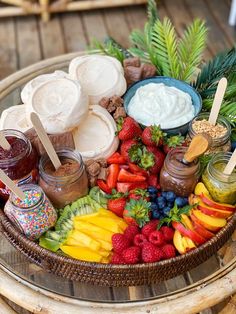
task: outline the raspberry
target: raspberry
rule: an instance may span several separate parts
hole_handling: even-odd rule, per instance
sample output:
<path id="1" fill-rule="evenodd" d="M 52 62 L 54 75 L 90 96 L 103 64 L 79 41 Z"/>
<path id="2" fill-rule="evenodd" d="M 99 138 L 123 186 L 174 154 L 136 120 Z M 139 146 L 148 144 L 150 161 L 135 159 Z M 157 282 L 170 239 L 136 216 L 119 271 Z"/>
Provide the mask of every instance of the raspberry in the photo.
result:
<path id="1" fill-rule="evenodd" d="M 130 241 L 134 241 L 133 240 L 135 236 L 136 235 L 140 233 L 140 230 L 138 226 L 134 224 L 131 224 L 125 229 L 124 234 L 128 240 L 129 239 Z"/>
<path id="2" fill-rule="evenodd" d="M 140 248 L 136 246 L 133 246 L 126 249 L 122 252 L 122 258 L 124 259 L 125 263 L 130 264 L 135 264 L 139 262 L 140 260 L 141 249 Z"/>
<path id="3" fill-rule="evenodd" d="M 142 234 L 148 238 L 149 235 L 152 231 L 156 230 L 157 226 L 159 222 L 159 220 L 153 220 L 151 221 L 144 226 L 141 231 Z"/>
<path id="4" fill-rule="evenodd" d="M 155 245 L 160 247 L 164 245 L 165 244 L 165 240 L 164 236 L 162 232 L 158 230 L 154 230 L 156 231 L 151 232 L 148 238 L 149 242 L 150 242 Z"/>
<path id="5" fill-rule="evenodd" d="M 163 246 L 162 249 L 164 255 L 164 259 L 168 259 L 176 256 L 176 252 L 175 247 L 171 244 L 167 244 Z"/>
<path id="6" fill-rule="evenodd" d="M 135 246 L 142 247 L 144 243 L 148 242 L 147 238 L 142 234 L 138 234 L 136 235 L 135 236 L 133 242 Z"/>
<path id="7" fill-rule="evenodd" d="M 112 256 L 111 260 L 111 264 L 125 264 L 125 262 L 122 256 L 116 253 L 115 252 Z"/>
<path id="8" fill-rule="evenodd" d="M 164 258 L 164 254 L 161 249 L 156 247 L 156 246 L 151 243 L 147 242 L 146 244 L 145 242 L 142 248 L 142 261 L 146 263 L 158 262 L 159 261 Z"/>
<path id="9" fill-rule="evenodd" d="M 112 235 L 112 243 L 114 252 L 120 254 L 127 248 L 130 246 L 130 242 L 124 235 L 124 234 L 117 233 Z"/>
<path id="10" fill-rule="evenodd" d="M 170 227 L 166 226 L 164 226 L 160 228 L 160 231 L 163 233 L 165 241 L 168 242 L 172 242 L 174 234 L 174 230 Z"/>

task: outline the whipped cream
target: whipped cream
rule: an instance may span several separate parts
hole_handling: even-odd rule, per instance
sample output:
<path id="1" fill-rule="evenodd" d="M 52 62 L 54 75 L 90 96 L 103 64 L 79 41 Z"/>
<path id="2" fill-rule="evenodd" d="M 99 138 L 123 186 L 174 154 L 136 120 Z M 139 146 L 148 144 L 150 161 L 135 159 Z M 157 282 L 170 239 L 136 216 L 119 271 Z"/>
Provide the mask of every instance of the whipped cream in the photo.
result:
<path id="1" fill-rule="evenodd" d="M 32 127 L 31 121 L 28 121 L 26 117 L 26 105 L 16 105 L 4 110 L 1 115 L 0 122 L 0 128 L 1 130 L 6 129 L 15 129 L 20 131 L 24 133 Z"/>
<path id="2" fill-rule="evenodd" d="M 79 126 L 72 131 L 75 145 L 75 149 L 81 154 L 84 160 L 92 158 L 107 158 L 117 150 L 119 144 L 119 140 L 116 136 L 115 138 L 116 126 L 115 122 L 112 117 L 107 111 L 107 110 L 98 105 L 95 105 L 90 107 L 88 116 Z"/>
<path id="3" fill-rule="evenodd" d="M 79 125 L 82 120 L 87 116 L 88 110 L 88 97 L 83 91 L 79 83 L 64 77 L 62 78 L 52 78 L 34 87 L 31 95 L 26 107 L 27 113 L 33 112 L 37 113 L 47 133 L 52 134 L 61 133 L 72 130 L 75 127 Z"/>
<path id="4" fill-rule="evenodd" d="M 150 83 L 137 89 L 135 94 L 130 101 L 128 108 L 128 115 L 134 118 L 138 122 L 146 126 L 154 125 L 160 125 L 164 129 L 177 127 L 182 125 L 190 121 L 194 116 L 194 109 L 190 95 L 174 87 L 169 87 L 162 83 Z"/>
<path id="5" fill-rule="evenodd" d="M 24 87 L 21 92 L 21 98 L 23 103 L 26 104 L 27 104 L 30 99 L 32 93 L 34 88 L 43 83 L 52 79 L 58 78 L 62 78 L 67 76 L 67 73 L 63 71 L 59 71 L 60 70 L 53 72 L 54 73 L 40 75 L 28 82 Z"/>
<path id="6" fill-rule="evenodd" d="M 112 57 L 100 55 L 85 55 L 87 56 L 78 57 L 72 60 L 69 66 L 69 77 L 75 80 L 78 80 L 85 92 L 89 97 L 90 104 L 98 104 L 102 97 L 110 97 L 114 95 L 122 96 L 125 92 L 127 87 L 125 78 L 124 77 L 124 71 L 120 62 L 116 59 Z"/>

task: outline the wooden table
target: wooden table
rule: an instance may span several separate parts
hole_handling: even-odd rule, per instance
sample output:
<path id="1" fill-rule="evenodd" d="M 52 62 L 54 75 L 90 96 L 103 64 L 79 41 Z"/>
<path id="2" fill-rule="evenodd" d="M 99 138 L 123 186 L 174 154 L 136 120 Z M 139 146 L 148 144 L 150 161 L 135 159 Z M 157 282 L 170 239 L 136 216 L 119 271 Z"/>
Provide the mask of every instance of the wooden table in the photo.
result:
<path id="1" fill-rule="evenodd" d="M 65 279 L 46 272 L 41 268 L 30 262 L 9 243 L 4 237 L 0 234 L 0 294 L 25 309 L 34 313 L 61 314 L 86 313 L 109 314 L 128 313 L 179 314 L 196 313 L 208 308 L 207 314 L 219 313 L 219 307 L 208 309 L 224 300 L 236 292 L 236 232 L 230 241 L 218 253 L 196 268 L 184 274 L 160 284 L 154 284 L 149 286 L 131 287 L 100 287 L 83 284 Z M 44 73 L 49 73 L 57 69 L 67 70 L 69 61 L 80 53 L 73 53 L 43 61 L 17 72 L 0 82 L 0 106 L 1 110 L 15 104 L 20 104 L 20 91 L 23 85 L 35 76 Z M 8 314 L 14 312 L 0 300 L 0 313 Z M 230 309 L 235 309 L 232 300 L 222 314 L 231 314 Z"/>

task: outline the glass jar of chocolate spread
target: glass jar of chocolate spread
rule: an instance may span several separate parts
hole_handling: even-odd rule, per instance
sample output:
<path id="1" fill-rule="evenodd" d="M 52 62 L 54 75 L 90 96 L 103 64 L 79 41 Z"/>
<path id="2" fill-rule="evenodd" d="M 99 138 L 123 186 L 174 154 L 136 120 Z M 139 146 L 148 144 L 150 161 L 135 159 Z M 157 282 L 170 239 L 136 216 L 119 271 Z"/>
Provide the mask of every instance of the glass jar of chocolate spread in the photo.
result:
<path id="1" fill-rule="evenodd" d="M 36 183 L 38 175 L 38 158 L 37 154 L 35 150 L 32 146 L 30 142 L 23 133 L 17 130 L 7 129 L 2 131 L 7 140 L 11 146 L 11 150 L 5 150 L 0 146 L 0 168 L 13 180 L 19 185 L 31 183 Z M 8 188 L 4 184 L 0 182 L 0 197 L 6 200 L 8 199 L 10 192 Z"/>
<path id="2" fill-rule="evenodd" d="M 62 208 L 76 200 L 80 197 L 84 196 L 88 194 L 88 180 L 87 175 L 83 161 L 81 155 L 75 151 L 68 149 L 61 150 L 57 150 L 57 154 L 62 164 L 56 171 L 47 155 L 43 155 L 40 160 L 39 165 L 39 173 L 40 175 L 39 184 L 42 188 L 53 204 L 57 208 Z"/>
<path id="3" fill-rule="evenodd" d="M 183 159 L 184 155 L 187 150 L 187 147 L 179 147 L 171 150 L 167 155 L 160 173 L 160 184 L 163 191 L 173 191 L 176 195 L 186 197 L 190 195 L 193 191 L 198 180 L 200 175 L 200 165 L 197 159 L 192 162 L 188 164 L 183 163 Z"/>
<path id="4" fill-rule="evenodd" d="M 208 164 L 202 176 L 202 180 L 214 200 L 221 203 L 236 204 L 236 169 L 229 175 L 222 174 L 229 160 L 233 153 L 217 153 L 211 160 Z"/>
<path id="5" fill-rule="evenodd" d="M 40 187 L 36 185 L 30 184 L 22 185 L 21 188 L 24 192 L 25 196 L 25 200 L 19 199 L 15 194 L 11 193 L 9 198 L 5 205 L 4 210 L 5 214 L 20 231 L 25 234 L 27 238 L 31 240 L 35 240 L 39 238 L 42 234 L 55 225 L 57 219 L 57 215 L 56 211 Z"/>

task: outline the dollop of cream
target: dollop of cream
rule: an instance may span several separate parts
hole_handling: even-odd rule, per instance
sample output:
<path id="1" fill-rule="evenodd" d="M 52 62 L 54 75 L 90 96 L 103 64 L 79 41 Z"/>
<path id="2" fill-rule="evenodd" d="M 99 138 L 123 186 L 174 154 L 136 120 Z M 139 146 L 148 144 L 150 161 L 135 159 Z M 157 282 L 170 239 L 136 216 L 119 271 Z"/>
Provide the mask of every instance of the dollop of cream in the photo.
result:
<path id="1" fill-rule="evenodd" d="M 61 133 L 72 130 L 75 127 L 79 125 L 82 120 L 84 120 L 88 113 L 88 98 L 82 89 L 80 83 L 66 78 L 52 78 L 34 87 L 31 95 L 26 107 L 27 113 L 33 112 L 37 113 L 47 133 L 52 134 Z"/>
<path id="2" fill-rule="evenodd" d="M 122 96 L 125 92 L 127 87 L 126 81 L 124 77 L 124 71 L 122 66 L 120 62 L 116 59 L 108 56 L 98 55 L 88 55 L 84 56 L 78 57 L 72 60 L 69 66 L 69 77 L 75 80 L 78 80 L 85 92 L 89 97 L 90 105 L 98 104 L 102 97 L 110 97 L 114 95 Z"/>
<path id="3" fill-rule="evenodd" d="M 190 95 L 174 87 L 169 87 L 162 83 L 150 83 L 137 89 L 136 93 L 132 98 L 129 104 L 128 109 L 128 115 L 134 118 L 138 122 L 146 126 L 154 125 L 160 125 L 164 129 L 177 127 L 182 125 L 190 121 L 194 116 L 194 109 Z"/>

